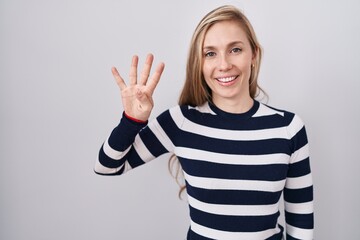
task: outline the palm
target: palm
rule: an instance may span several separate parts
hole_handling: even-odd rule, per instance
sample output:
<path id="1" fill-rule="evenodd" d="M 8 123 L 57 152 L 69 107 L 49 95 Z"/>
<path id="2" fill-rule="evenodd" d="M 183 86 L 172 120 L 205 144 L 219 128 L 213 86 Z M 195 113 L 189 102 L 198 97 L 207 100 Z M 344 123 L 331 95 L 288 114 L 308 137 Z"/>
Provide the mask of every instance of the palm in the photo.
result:
<path id="1" fill-rule="evenodd" d="M 138 62 L 138 57 L 136 56 L 133 57 L 130 71 L 130 84 L 127 86 L 122 78 L 116 69 L 117 68 L 112 68 L 112 72 L 117 83 L 120 88 L 123 106 L 125 113 L 130 116 L 139 120 L 145 121 L 149 118 L 151 111 L 153 107 L 153 101 L 152 96 L 155 89 L 159 81 L 164 68 L 164 64 L 160 63 L 157 67 L 153 75 L 149 79 L 149 76 L 153 60 L 153 55 L 149 54 L 147 57 L 144 67 L 138 80 L 137 72 Z"/>

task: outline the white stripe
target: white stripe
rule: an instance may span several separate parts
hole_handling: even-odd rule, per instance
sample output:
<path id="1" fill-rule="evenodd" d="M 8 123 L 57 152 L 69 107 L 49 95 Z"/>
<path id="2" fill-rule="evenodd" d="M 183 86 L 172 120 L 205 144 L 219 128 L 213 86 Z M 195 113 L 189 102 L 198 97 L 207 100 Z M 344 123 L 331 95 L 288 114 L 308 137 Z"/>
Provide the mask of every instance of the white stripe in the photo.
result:
<path id="1" fill-rule="evenodd" d="M 129 163 L 128 162 L 127 160 L 124 164 L 124 169 L 123 173 L 125 173 L 132 169 L 133 169 Z"/>
<path id="2" fill-rule="evenodd" d="M 212 115 L 216 115 L 216 114 L 210 107 L 208 102 L 204 103 L 203 105 L 194 107 L 188 106 L 188 109 L 195 109 L 200 112 L 203 113 L 207 113 Z"/>
<path id="3" fill-rule="evenodd" d="M 300 177 L 296 177 L 292 178 L 288 177 L 286 180 L 286 188 L 291 189 L 298 189 L 305 188 L 311 186 L 312 186 L 312 176 L 309 172 L 309 174 Z"/>
<path id="4" fill-rule="evenodd" d="M 135 138 L 134 144 L 134 148 L 139 155 L 141 159 L 145 162 L 149 162 L 151 160 L 155 158 L 148 149 L 145 145 L 141 139 L 139 135 L 138 134 Z"/>
<path id="5" fill-rule="evenodd" d="M 102 174 L 111 174 L 115 173 L 120 170 L 123 165 L 119 166 L 121 167 L 113 168 L 109 168 L 104 166 L 98 161 L 96 161 L 94 169 L 95 172 Z"/>
<path id="6" fill-rule="evenodd" d="M 160 142 L 165 148 L 168 152 L 173 152 L 174 145 L 172 143 L 170 139 L 160 125 L 156 119 L 154 119 L 148 126 Z"/>
<path id="7" fill-rule="evenodd" d="M 313 238 L 313 229 L 303 229 L 292 226 L 288 224 L 286 224 L 286 232 L 291 236 L 298 239 L 308 240 L 312 240 Z"/>
<path id="8" fill-rule="evenodd" d="M 290 159 L 290 163 L 294 163 L 299 162 L 309 157 L 309 145 L 307 144 L 305 145 L 301 148 L 296 151 L 292 154 Z"/>
<path id="9" fill-rule="evenodd" d="M 281 138 L 288 139 L 288 132 L 286 131 L 286 127 L 275 128 L 258 130 L 230 130 L 214 128 L 209 127 L 198 124 L 191 121 L 185 118 L 182 114 L 180 108 L 170 108 L 170 113 L 177 126 L 184 131 L 190 132 L 196 134 L 212 138 L 228 140 L 240 141 L 260 140 L 277 138 Z"/>
<path id="10" fill-rule="evenodd" d="M 255 117 L 260 117 L 273 115 L 278 114 L 282 116 L 284 116 L 284 112 L 277 111 L 273 109 L 272 109 L 265 105 L 261 103 L 260 103 L 258 111 L 252 116 Z"/>
<path id="11" fill-rule="evenodd" d="M 192 186 L 205 189 L 229 190 L 247 190 L 260 191 L 275 192 L 282 191 L 284 187 L 285 180 L 277 181 L 264 181 L 244 180 L 222 179 L 212 178 L 198 177 L 190 175 L 184 172 L 184 176 L 188 183 Z"/>
<path id="12" fill-rule="evenodd" d="M 230 216 L 263 216 L 270 215 L 274 214 L 278 212 L 278 203 L 269 205 L 235 205 L 215 204 L 205 203 L 194 198 L 188 195 L 188 199 L 189 203 L 192 207 L 201 211 L 213 214 L 223 215 Z"/>
<path id="13" fill-rule="evenodd" d="M 298 117 L 300 116 L 295 115 L 292 121 L 289 125 L 288 127 L 289 135 L 290 139 L 294 136 L 302 129 L 304 125 L 303 121 Z"/>
<path id="14" fill-rule="evenodd" d="M 108 140 L 109 142 L 109 138 L 104 142 L 103 149 L 103 150 L 106 155 L 114 160 L 120 160 L 131 148 L 131 146 L 129 147 L 124 151 L 122 151 L 124 152 L 115 150 L 109 145 Z"/>
<path id="15" fill-rule="evenodd" d="M 279 164 L 289 164 L 289 155 L 281 153 L 272 154 L 256 155 L 246 155 L 228 154 L 218 153 L 201 150 L 189 148 L 181 147 L 176 147 L 175 152 L 176 156 L 199 161 L 204 161 L 216 163 L 227 164 L 233 164 L 256 165 Z"/>
<path id="16" fill-rule="evenodd" d="M 313 213 L 314 209 L 312 200 L 311 202 L 299 203 L 291 203 L 284 201 L 285 203 L 285 210 L 288 212 L 298 214 L 309 214 Z"/>
<path id="17" fill-rule="evenodd" d="M 222 239 L 231 240 L 237 240 L 241 239 L 252 240 L 266 239 L 280 232 L 279 228 L 256 232 L 231 232 L 218 230 L 209 228 L 196 223 L 192 221 L 191 222 L 191 230 L 202 236 L 213 239 L 219 239 L 224 240 Z"/>

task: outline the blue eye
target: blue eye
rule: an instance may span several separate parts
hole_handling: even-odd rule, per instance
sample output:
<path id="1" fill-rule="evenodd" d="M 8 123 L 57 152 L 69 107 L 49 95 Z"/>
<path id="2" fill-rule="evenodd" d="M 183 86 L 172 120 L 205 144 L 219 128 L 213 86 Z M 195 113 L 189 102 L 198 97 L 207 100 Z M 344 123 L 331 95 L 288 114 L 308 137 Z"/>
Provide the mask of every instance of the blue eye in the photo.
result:
<path id="1" fill-rule="evenodd" d="M 215 52 L 206 52 L 205 55 L 205 57 L 211 57 L 215 56 Z"/>
<path id="2" fill-rule="evenodd" d="M 233 48 L 231 51 L 231 52 L 238 53 L 242 51 L 242 49 L 240 48 Z"/>

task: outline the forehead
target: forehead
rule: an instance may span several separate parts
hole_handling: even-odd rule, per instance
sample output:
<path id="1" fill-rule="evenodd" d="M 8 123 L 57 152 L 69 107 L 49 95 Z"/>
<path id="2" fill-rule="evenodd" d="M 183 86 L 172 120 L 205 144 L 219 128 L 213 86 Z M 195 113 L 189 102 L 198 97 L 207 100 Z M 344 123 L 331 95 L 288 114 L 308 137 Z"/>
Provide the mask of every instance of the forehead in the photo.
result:
<path id="1" fill-rule="evenodd" d="M 204 40 L 204 47 L 209 46 L 215 46 L 227 44 L 231 42 L 242 42 L 245 44 L 249 44 L 248 37 L 242 26 L 239 22 L 233 21 L 222 21 L 217 23 L 216 23 L 209 28 L 205 35 Z"/>

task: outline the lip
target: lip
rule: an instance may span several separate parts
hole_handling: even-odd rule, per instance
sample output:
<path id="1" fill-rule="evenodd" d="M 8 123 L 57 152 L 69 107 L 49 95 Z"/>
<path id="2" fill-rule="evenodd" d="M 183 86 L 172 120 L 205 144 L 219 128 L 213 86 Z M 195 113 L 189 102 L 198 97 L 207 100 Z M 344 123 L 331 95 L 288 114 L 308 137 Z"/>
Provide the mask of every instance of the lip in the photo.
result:
<path id="1" fill-rule="evenodd" d="M 217 82 L 221 84 L 222 85 L 229 85 L 233 83 L 238 77 L 240 75 L 235 75 L 231 76 L 224 76 L 215 78 Z"/>

